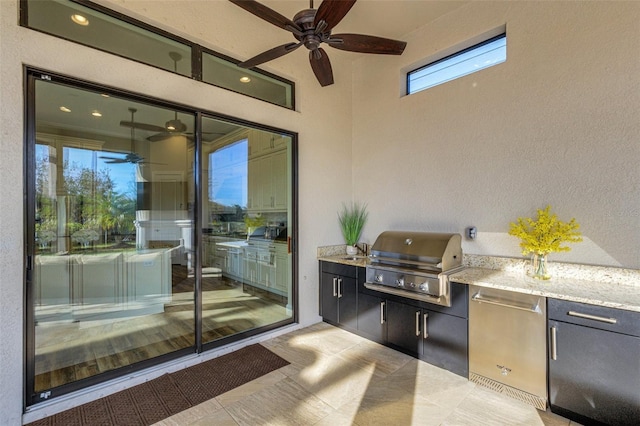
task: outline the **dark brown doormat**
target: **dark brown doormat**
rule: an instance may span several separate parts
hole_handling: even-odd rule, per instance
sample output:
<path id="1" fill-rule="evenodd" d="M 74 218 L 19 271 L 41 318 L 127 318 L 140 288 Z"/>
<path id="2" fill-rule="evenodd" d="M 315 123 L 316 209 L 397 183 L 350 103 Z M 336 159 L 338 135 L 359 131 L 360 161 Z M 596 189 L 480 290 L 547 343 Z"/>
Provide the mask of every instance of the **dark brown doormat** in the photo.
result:
<path id="1" fill-rule="evenodd" d="M 96 426 L 100 425 L 109 426 L 143 426 L 150 425 L 217 396 L 290 363 L 257 343 L 239 350 L 179 371 L 165 375 L 125 390 L 77 407 L 28 424 L 32 426 Z"/>

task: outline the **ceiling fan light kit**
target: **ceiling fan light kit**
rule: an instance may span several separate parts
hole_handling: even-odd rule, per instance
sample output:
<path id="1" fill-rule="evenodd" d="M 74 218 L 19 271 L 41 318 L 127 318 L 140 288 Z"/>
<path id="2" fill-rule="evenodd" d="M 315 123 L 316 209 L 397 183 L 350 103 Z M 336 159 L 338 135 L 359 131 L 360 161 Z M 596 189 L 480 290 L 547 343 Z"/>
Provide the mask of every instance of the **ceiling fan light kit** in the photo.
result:
<path id="1" fill-rule="evenodd" d="M 290 42 L 263 52 L 237 65 L 244 68 L 251 68 L 290 53 L 303 45 L 309 50 L 309 59 L 311 67 L 319 83 L 324 87 L 334 83 L 332 67 L 328 55 L 320 46 L 322 42 L 336 49 L 361 53 L 401 55 L 406 47 L 406 42 L 368 35 L 356 34 L 331 34 L 332 29 L 340 22 L 353 6 L 357 0 L 324 0 L 316 11 L 313 7 L 313 0 L 310 0 L 310 8 L 299 11 L 291 21 L 277 12 L 254 0 L 228 0 L 238 6 L 268 22 L 292 33 L 298 42 Z"/>

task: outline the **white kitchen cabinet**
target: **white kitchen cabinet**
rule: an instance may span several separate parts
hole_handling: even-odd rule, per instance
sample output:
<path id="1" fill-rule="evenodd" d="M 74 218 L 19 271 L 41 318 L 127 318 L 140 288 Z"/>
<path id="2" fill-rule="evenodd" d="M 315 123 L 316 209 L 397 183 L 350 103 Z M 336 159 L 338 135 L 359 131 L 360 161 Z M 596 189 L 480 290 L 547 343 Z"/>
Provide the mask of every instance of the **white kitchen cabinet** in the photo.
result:
<path id="1" fill-rule="evenodd" d="M 265 200 L 270 200 L 271 187 L 270 180 L 270 174 L 271 164 L 270 157 L 266 156 L 250 159 L 248 163 L 248 186 L 247 209 L 251 212 L 260 212 L 264 210 Z"/>
<path id="2" fill-rule="evenodd" d="M 289 257 L 287 251 L 287 244 L 277 243 L 275 245 L 275 277 L 274 288 L 286 296 L 289 292 Z"/>
<path id="3" fill-rule="evenodd" d="M 272 153 L 276 151 L 282 150 L 287 148 L 287 144 L 290 139 L 289 137 L 285 137 L 281 135 L 255 129 L 249 132 L 249 150 L 248 154 L 250 158 L 258 157 Z"/>
<path id="4" fill-rule="evenodd" d="M 286 211 L 288 206 L 288 188 L 287 179 L 288 175 L 287 170 L 287 150 L 275 153 L 271 158 L 271 201 L 270 208 L 277 211 Z"/>
<path id="5" fill-rule="evenodd" d="M 272 154 L 266 155 L 249 160 L 248 181 L 249 186 L 247 207 L 249 211 L 255 212 L 272 211 L 286 211 L 288 203 L 287 166 L 287 151 L 279 151 Z"/>

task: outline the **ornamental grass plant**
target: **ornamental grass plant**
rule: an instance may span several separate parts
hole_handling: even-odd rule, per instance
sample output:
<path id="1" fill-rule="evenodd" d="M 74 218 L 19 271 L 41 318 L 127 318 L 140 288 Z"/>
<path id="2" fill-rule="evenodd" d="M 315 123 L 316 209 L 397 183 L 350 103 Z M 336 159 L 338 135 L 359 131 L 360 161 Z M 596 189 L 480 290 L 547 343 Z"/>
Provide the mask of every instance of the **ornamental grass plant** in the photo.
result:
<path id="1" fill-rule="evenodd" d="M 367 220 L 368 215 L 366 203 L 362 205 L 354 201 L 349 207 L 343 203 L 343 208 L 338 214 L 338 219 L 344 239 L 347 245 L 353 246 L 358 242 L 362 232 L 362 230 Z"/>

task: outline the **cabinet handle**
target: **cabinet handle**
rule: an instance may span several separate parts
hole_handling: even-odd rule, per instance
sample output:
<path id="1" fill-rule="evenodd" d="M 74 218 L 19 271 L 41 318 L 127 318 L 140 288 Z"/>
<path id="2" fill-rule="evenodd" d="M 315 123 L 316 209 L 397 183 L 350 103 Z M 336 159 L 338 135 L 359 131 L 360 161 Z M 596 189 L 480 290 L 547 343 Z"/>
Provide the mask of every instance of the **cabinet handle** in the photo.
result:
<path id="1" fill-rule="evenodd" d="M 494 305 L 504 307 L 527 311 L 539 314 L 543 313 L 542 312 L 539 305 L 540 301 L 539 298 L 535 305 L 532 306 L 526 303 L 522 304 L 506 303 L 504 301 L 484 296 L 477 292 L 471 299 L 472 301 L 480 303 L 485 303 Z"/>
<path id="2" fill-rule="evenodd" d="M 427 325 L 427 323 L 428 313 L 424 313 L 426 314 L 423 314 L 423 338 L 426 339 L 428 338 Z"/>
<path id="3" fill-rule="evenodd" d="M 341 298 L 343 296 L 342 293 L 342 280 L 340 277 L 338 280 L 338 298 Z"/>
<path id="4" fill-rule="evenodd" d="M 415 324 L 416 330 L 416 336 L 420 336 L 420 311 L 417 311 L 416 314 L 416 320 Z"/>
<path id="5" fill-rule="evenodd" d="M 334 277 L 333 280 L 333 296 L 336 297 L 337 297 L 337 277 Z"/>
<path id="6" fill-rule="evenodd" d="M 615 324 L 617 323 L 617 319 L 598 316 L 572 311 L 568 311 L 567 315 L 571 316 L 598 321 L 607 323 L 611 324 Z"/>
<path id="7" fill-rule="evenodd" d="M 551 351 L 551 359 L 553 360 L 557 360 L 557 329 L 554 325 L 554 327 L 551 327 L 550 331 L 551 343 L 550 341 Z"/>
<path id="8" fill-rule="evenodd" d="M 383 301 L 384 302 L 380 302 L 380 324 L 384 324 L 384 314 L 385 302 Z"/>

